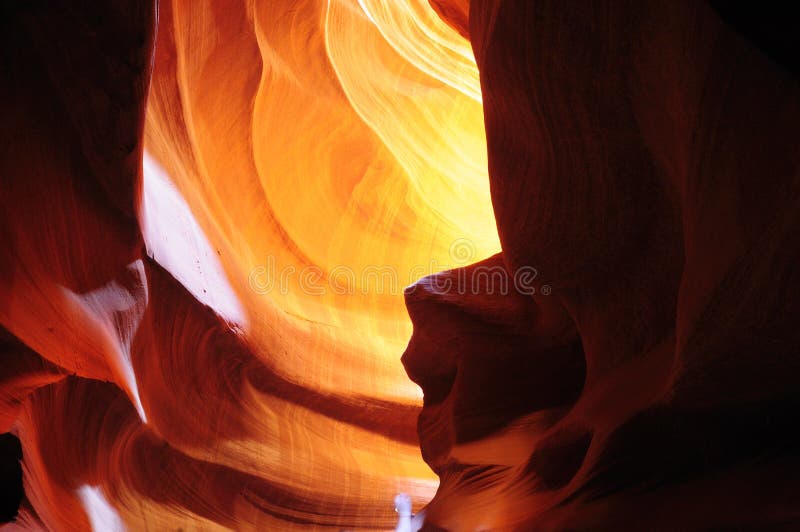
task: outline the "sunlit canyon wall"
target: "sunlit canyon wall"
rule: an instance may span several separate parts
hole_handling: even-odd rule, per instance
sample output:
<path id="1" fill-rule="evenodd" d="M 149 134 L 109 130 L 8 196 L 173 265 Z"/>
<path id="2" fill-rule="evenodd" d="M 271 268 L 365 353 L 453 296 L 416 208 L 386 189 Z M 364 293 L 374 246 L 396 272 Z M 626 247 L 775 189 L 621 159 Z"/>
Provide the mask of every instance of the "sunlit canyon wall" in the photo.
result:
<path id="1" fill-rule="evenodd" d="M 407 493 L 425 530 L 577 530 L 792 529 L 799 519 L 797 414 L 800 403 L 799 252 L 798 85 L 790 70 L 731 26 L 707 3 L 563 2 L 408 0 L 7 2 L 2 7 L 0 206 L 0 423 L 22 441 L 25 498 L 12 529 L 97 530 L 393 530 L 395 494 Z"/>

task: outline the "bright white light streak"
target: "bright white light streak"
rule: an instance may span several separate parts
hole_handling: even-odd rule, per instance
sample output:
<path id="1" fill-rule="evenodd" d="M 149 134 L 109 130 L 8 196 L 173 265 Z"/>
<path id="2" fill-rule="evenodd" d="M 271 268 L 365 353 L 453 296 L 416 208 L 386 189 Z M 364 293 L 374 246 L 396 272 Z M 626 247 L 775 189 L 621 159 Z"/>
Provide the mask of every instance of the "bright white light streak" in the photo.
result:
<path id="1" fill-rule="evenodd" d="M 148 255 L 168 271 L 197 299 L 209 307 L 231 324 L 241 328 L 246 324 L 245 313 L 212 246 L 193 215 L 187 203 L 161 167 L 145 151 L 144 158 L 143 201 L 140 216 L 140 221 Z"/>
<path id="2" fill-rule="evenodd" d="M 89 518 L 93 532 L 125 532 L 125 527 L 118 513 L 109 503 L 98 486 L 84 485 L 77 489 L 77 494 Z"/>
<path id="3" fill-rule="evenodd" d="M 81 314 L 81 321 L 95 333 L 105 347 L 103 351 L 107 362 L 124 386 L 136 408 L 142 421 L 146 424 L 147 418 L 140 397 L 131 358 L 131 344 L 143 317 L 148 303 L 148 290 L 143 261 L 139 259 L 126 266 L 131 278 L 130 286 L 124 286 L 115 280 L 87 293 L 78 294 L 68 289 L 63 289 L 65 297 L 74 303 L 76 311 Z"/>

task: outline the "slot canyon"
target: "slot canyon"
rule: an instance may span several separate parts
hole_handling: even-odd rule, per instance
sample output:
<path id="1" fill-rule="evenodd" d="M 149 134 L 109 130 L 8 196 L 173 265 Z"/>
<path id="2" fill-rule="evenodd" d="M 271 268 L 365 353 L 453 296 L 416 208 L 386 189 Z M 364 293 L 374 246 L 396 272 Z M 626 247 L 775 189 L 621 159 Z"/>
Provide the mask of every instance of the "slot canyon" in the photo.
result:
<path id="1" fill-rule="evenodd" d="M 0 5 L 0 439 L 1 530 L 517 531 L 800 530 L 800 25 L 787 7 L 722 1 L 384 0 L 4 0 Z"/>

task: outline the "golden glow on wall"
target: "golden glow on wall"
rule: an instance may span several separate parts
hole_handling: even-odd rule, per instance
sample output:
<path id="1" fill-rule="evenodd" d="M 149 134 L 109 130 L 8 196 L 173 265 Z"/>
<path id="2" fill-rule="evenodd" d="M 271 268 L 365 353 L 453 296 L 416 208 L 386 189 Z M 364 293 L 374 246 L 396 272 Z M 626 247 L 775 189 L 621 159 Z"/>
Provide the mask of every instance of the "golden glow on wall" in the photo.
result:
<path id="1" fill-rule="evenodd" d="M 477 71 L 468 42 L 438 18 L 426 1 L 333 0 L 310 2 L 255 2 L 240 10 L 214 2 L 175 2 L 162 17 L 146 131 L 147 148 L 177 185 L 214 246 L 248 314 L 248 334 L 259 345 L 278 344 L 265 355 L 296 381 L 332 390 L 357 389 L 371 396 L 416 401 L 415 385 L 410 384 L 397 360 L 411 332 L 402 299 L 402 288 L 423 275 L 487 256 L 499 250 L 489 196 L 485 141 Z M 275 313 L 291 316 L 309 343 L 284 345 L 271 328 Z M 452 257 L 452 243 L 467 239 L 469 256 Z"/>
<path id="2" fill-rule="evenodd" d="M 500 250 L 488 190 L 486 149 L 478 75 L 468 42 L 438 18 L 425 0 L 391 1 L 360 0 L 222 2 L 209 0 L 163 3 L 145 133 L 146 149 L 154 167 L 174 183 L 213 249 L 245 316 L 234 325 L 261 361 L 289 381 L 305 389 L 358 401 L 380 401 L 409 406 L 412 417 L 421 399 L 420 389 L 407 378 L 399 359 L 412 332 L 401 291 L 423 275 L 473 262 Z M 400 443 L 369 430 L 345 424 L 305 408 L 250 389 L 242 408 L 248 435 L 193 447 L 192 455 L 270 479 L 323 500 L 336 500 L 363 509 L 390 505 L 395 493 L 409 491 L 417 507 L 433 495 L 437 479 L 422 460 L 416 443 Z M 207 263 L 188 255 L 202 275 Z"/>

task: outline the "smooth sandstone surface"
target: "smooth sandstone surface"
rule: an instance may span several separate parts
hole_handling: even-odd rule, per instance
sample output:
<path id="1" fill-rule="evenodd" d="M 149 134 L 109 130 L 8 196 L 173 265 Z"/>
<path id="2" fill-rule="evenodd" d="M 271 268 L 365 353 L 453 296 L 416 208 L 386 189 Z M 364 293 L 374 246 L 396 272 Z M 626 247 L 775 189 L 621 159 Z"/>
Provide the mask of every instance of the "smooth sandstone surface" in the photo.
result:
<path id="1" fill-rule="evenodd" d="M 9 2 L 0 7 L 0 244 L 0 429 L 21 439 L 25 497 L 11 529 L 98 530 L 389 530 L 422 525 L 424 530 L 590 530 L 793 529 L 800 519 L 798 441 L 800 193 L 800 86 L 780 40 L 751 35 L 721 3 L 614 2 L 574 5 L 548 1 L 380 0 Z M 397 494 L 408 494 L 416 518 L 393 511 Z"/>

